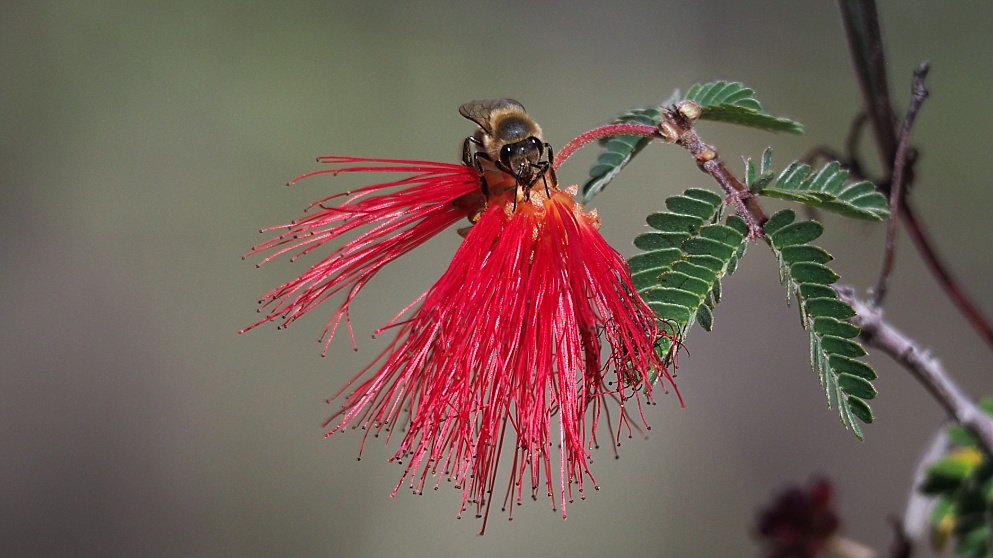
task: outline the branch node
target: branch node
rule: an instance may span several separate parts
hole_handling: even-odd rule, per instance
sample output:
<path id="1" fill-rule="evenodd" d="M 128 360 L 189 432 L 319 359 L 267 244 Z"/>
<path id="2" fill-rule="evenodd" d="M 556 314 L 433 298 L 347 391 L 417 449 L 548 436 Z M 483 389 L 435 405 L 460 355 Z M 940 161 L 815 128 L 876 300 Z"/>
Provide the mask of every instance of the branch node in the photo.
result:
<path id="1" fill-rule="evenodd" d="M 682 146 L 692 154 L 699 168 L 714 179 L 724 190 L 727 200 L 733 201 L 742 217 L 749 226 L 749 238 L 756 239 L 764 236 L 762 228 L 767 218 L 757 199 L 745 185 L 724 166 L 716 149 L 702 141 L 693 126 L 698 114 L 699 105 L 691 102 L 684 102 L 673 108 L 664 109 L 658 128 L 661 136 L 664 141 Z"/>

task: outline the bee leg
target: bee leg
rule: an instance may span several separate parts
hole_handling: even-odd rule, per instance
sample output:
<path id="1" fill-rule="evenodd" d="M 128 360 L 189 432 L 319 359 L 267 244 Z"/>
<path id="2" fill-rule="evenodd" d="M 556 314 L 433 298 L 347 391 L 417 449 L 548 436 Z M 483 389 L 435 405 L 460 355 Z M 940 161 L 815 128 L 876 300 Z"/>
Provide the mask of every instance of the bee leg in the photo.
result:
<path id="1" fill-rule="evenodd" d="M 480 179 L 480 185 L 482 193 L 487 201 L 489 197 L 489 189 L 482 166 L 479 159 L 482 157 L 489 160 L 489 158 L 485 153 L 477 152 L 473 153 L 470 146 L 474 144 L 478 146 L 481 143 L 475 138 L 471 136 L 464 139 L 462 151 L 462 160 L 464 165 L 468 167 L 474 167 L 478 172 Z"/>
<path id="2" fill-rule="evenodd" d="M 514 178 L 515 180 L 514 204 L 513 209 L 516 213 L 517 205 L 517 195 L 516 188 L 523 188 L 523 197 L 527 199 L 532 185 L 536 182 L 536 179 L 529 184 L 523 184 L 520 177 L 520 172 L 516 172 L 509 166 L 501 160 L 494 161 L 488 157 L 486 159 L 493 161 L 494 165 L 497 169 Z"/>
<path id="3" fill-rule="evenodd" d="M 473 167 L 473 162 L 471 150 L 470 146 L 472 137 L 467 137 L 464 142 L 462 148 L 462 161 L 465 166 L 469 167 Z"/>
<path id="4" fill-rule="evenodd" d="M 489 199 L 489 190 L 487 181 L 480 160 L 482 158 L 480 153 L 475 153 L 472 157 L 475 168 L 479 175 L 481 191 L 484 197 L 488 202 Z"/>
<path id="5" fill-rule="evenodd" d="M 558 182 L 554 166 L 554 155 L 550 144 L 546 143 L 544 145 L 547 152 L 547 170 L 551 175 L 552 182 L 557 185 Z M 551 196 L 545 176 L 545 171 L 542 175 L 546 191 L 546 195 L 550 198 Z"/>

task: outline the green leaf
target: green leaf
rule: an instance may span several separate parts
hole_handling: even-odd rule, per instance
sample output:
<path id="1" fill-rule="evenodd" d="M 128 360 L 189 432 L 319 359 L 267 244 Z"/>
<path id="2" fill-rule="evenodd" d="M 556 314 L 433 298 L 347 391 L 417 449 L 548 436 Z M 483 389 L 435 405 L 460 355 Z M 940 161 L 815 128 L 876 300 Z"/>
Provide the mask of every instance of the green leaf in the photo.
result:
<path id="1" fill-rule="evenodd" d="M 634 245 L 642 250 L 649 251 L 653 251 L 663 249 L 675 249 L 680 250 L 684 241 L 689 238 L 689 234 L 673 233 L 644 233 L 635 237 Z"/>
<path id="2" fill-rule="evenodd" d="M 800 262 L 810 262 L 824 264 L 828 263 L 833 259 L 829 253 L 818 247 L 804 244 L 800 245 L 786 246 L 781 249 L 782 258 L 785 263 L 790 264 Z"/>
<path id="3" fill-rule="evenodd" d="M 639 153 L 651 142 L 652 138 L 638 135 L 617 135 L 600 141 L 603 150 L 598 157 L 597 163 L 589 170 L 590 179 L 581 187 L 581 203 L 587 203 L 594 197 Z M 612 123 L 634 122 L 654 126 L 658 125 L 662 117 L 661 107 L 657 106 L 633 109 L 615 118 Z M 675 102 L 675 97 L 662 106 Z"/>
<path id="4" fill-rule="evenodd" d="M 790 210 L 781 210 L 770 217 L 762 228 L 767 236 L 775 234 L 784 227 L 794 222 L 795 218 L 795 213 Z"/>
<path id="5" fill-rule="evenodd" d="M 666 200 L 667 212 L 654 213 L 647 218 L 650 225 L 659 232 L 644 233 L 635 238 L 635 246 L 644 252 L 631 258 L 630 263 L 635 288 L 680 344 L 695 322 L 708 331 L 712 329 L 714 321 L 714 309 L 721 299 L 721 278 L 732 273 L 736 261 L 746 248 L 748 228 L 742 219 L 736 216 L 728 217 L 723 224 L 716 222 L 722 213 L 724 197 L 708 190 L 689 189 Z M 672 341 L 665 341 L 656 348 L 670 364 Z"/>
<path id="6" fill-rule="evenodd" d="M 680 325 L 689 324 L 693 316 L 694 312 L 681 305 L 658 302 L 645 301 L 648 305 L 656 314 L 660 319 L 669 320 Z"/>
<path id="7" fill-rule="evenodd" d="M 828 336 L 823 336 L 821 340 L 822 349 L 826 352 L 832 355 L 840 355 L 845 357 L 854 358 L 865 356 L 866 352 L 859 343 L 838 337 Z"/>
<path id="8" fill-rule="evenodd" d="M 713 205 L 687 196 L 677 196 L 669 197 L 665 202 L 667 207 L 671 212 L 690 216 L 695 216 L 704 219 L 714 214 Z"/>
<path id="9" fill-rule="evenodd" d="M 848 407 L 853 415 L 865 424 L 871 424 L 874 418 L 870 407 L 864 400 L 850 395 L 846 400 Z M 858 433 L 860 439 L 862 438 L 860 429 Z"/>
<path id="10" fill-rule="evenodd" d="M 960 450 L 951 453 L 934 462 L 928 469 L 927 473 L 929 477 L 932 477 L 959 482 L 972 475 L 981 462 L 981 454 L 975 451 Z"/>
<path id="11" fill-rule="evenodd" d="M 777 117 L 761 112 L 738 106 L 724 105 L 705 107 L 699 119 L 723 122 L 757 128 L 774 132 L 784 132 L 802 135 L 805 131 L 803 125 L 798 122 L 789 119 Z"/>
<path id="12" fill-rule="evenodd" d="M 705 255 L 714 257 L 724 261 L 730 260 L 734 253 L 736 247 L 727 245 L 721 242 L 700 236 L 696 236 L 686 240 L 683 244 L 683 249 L 685 254 L 692 255 Z"/>
<path id="13" fill-rule="evenodd" d="M 704 297 L 710 290 L 710 284 L 699 278 L 690 276 L 674 269 L 672 271 L 663 275 L 659 281 L 659 286 L 666 288 L 673 288 L 688 291 L 698 297 Z"/>
<path id="14" fill-rule="evenodd" d="M 947 434 L 951 443 L 961 446 L 978 446 L 978 442 L 975 436 L 966 428 L 958 424 L 953 424 L 947 428 Z"/>
<path id="15" fill-rule="evenodd" d="M 760 195 L 793 201 L 848 217 L 871 221 L 879 221 L 888 216 L 888 199 L 869 181 L 860 181 L 846 185 L 850 174 L 837 162 L 831 162 L 813 174 L 809 166 L 798 161 L 792 162 L 776 179 L 769 175 L 747 179 L 751 166 L 750 161 L 746 161 L 746 184 L 751 191 Z M 771 150 L 766 150 L 763 157 L 771 157 Z"/>
<path id="16" fill-rule="evenodd" d="M 781 249 L 786 246 L 793 246 L 805 244 L 821 236 L 823 232 L 823 227 L 815 221 L 802 221 L 786 225 L 770 235 L 766 232 L 775 248 Z"/>
<path id="17" fill-rule="evenodd" d="M 678 232 L 688 234 L 695 232 L 704 225 L 704 220 L 698 217 L 691 215 L 683 215 L 671 213 L 655 213 L 647 217 L 646 220 L 649 226 L 657 230 L 665 232 Z"/>
<path id="18" fill-rule="evenodd" d="M 993 397 L 985 397 L 980 400 L 979 404 L 981 409 L 988 415 L 993 416 Z"/>
<path id="19" fill-rule="evenodd" d="M 714 277 L 714 270 L 710 268 L 702 266 L 692 262 L 688 259 L 683 260 L 679 260 L 672 264 L 671 268 L 673 272 L 678 272 L 700 280 L 705 282 Z"/>
<path id="20" fill-rule="evenodd" d="M 719 274 L 726 265 L 720 258 L 704 255 L 694 255 L 682 254 L 683 260 L 690 262 L 694 264 L 712 270 L 715 274 Z"/>
<path id="21" fill-rule="evenodd" d="M 700 304 L 698 296 L 693 293 L 679 289 L 671 288 L 654 288 L 646 292 L 644 299 L 648 302 L 659 302 L 687 307 L 693 306 L 694 308 Z"/>
<path id="22" fill-rule="evenodd" d="M 651 271 L 665 267 L 672 263 L 675 259 L 665 257 L 666 253 L 663 251 L 642 253 L 631 257 L 628 261 L 631 272 L 636 273 L 644 271 Z"/>
<path id="23" fill-rule="evenodd" d="M 814 221 L 796 221 L 795 212 L 783 210 L 770 217 L 765 225 L 766 236 L 779 263 L 781 279 L 789 294 L 795 294 L 798 300 L 802 325 L 810 334 L 810 364 L 825 390 L 829 406 L 837 408 L 842 423 L 860 439 L 863 435 L 858 421 L 868 424 L 874 419 L 867 401 L 876 397 L 876 391 L 870 382 L 877 377 L 872 368 L 858 359 L 865 356 L 865 350 L 857 340 L 859 329 L 846 321 L 855 316 L 855 312 L 850 305 L 838 298 L 837 294 L 830 286 L 840 277 L 826 265 L 833 259 L 827 252 L 808 243 L 822 235 L 823 227 Z M 794 165 L 785 174 L 784 183 L 803 186 L 802 176 L 807 176 L 801 165 Z M 811 182 L 822 188 L 836 188 L 836 174 L 829 171 L 818 174 Z"/>
<path id="24" fill-rule="evenodd" d="M 720 195 L 710 190 L 694 188 L 690 188 L 685 191 L 683 195 L 690 198 L 707 203 L 716 209 L 720 209 L 723 205 L 725 199 Z M 713 219 L 714 215 L 707 218 L 708 221 Z"/>
<path id="25" fill-rule="evenodd" d="M 990 526 L 993 515 L 993 458 L 971 433 L 960 425 L 955 424 L 947 428 L 947 441 L 944 455 L 936 459 L 929 465 L 919 489 L 922 493 L 932 496 L 935 504 L 929 519 L 932 530 L 932 538 L 941 544 L 951 537 L 955 539 L 956 554 L 960 556 L 977 556 L 988 557 L 993 555 L 993 531 Z"/>
<path id="26" fill-rule="evenodd" d="M 807 261 L 800 261 L 791 265 L 791 274 L 797 283 L 812 283 L 822 285 L 829 285 L 834 283 L 838 280 L 840 276 L 826 266 L 819 263 Z"/>
<path id="27" fill-rule="evenodd" d="M 840 320 L 846 320 L 855 316 L 855 311 L 846 303 L 838 299 L 822 298 L 816 298 L 812 299 L 807 299 L 804 304 L 807 313 L 813 316 L 825 316 L 834 318 Z"/>
<path id="28" fill-rule="evenodd" d="M 988 525 L 979 524 L 975 522 L 968 524 L 969 530 L 959 529 L 965 533 L 956 533 L 959 537 L 956 547 L 956 554 L 969 558 L 988 558 L 993 550 L 991 550 L 990 546 L 993 539 L 993 529 Z M 966 523 L 960 518 L 960 523 Z"/>
<path id="29" fill-rule="evenodd" d="M 875 380 L 877 376 L 873 369 L 868 365 L 861 361 L 837 354 L 830 354 L 828 363 L 831 369 L 837 373 L 845 373 L 863 378 L 869 381 Z"/>
<path id="30" fill-rule="evenodd" d="M 838 375 L 838 385 L 846 393 L 864 400 L 876 397 L 876 392 L 871 383 L 863 378 L 842 373 Z"/>
<path id="31" fill-rule="evenodd" d="M 784 118 L 776 117 L 764 112 L 763 106 L 754 96 L 754 91 L 737 82 L 718 81 L 706 84 L 697 84 L 691 87 L 685 98 L 700 105 L 702 109 L 700 120 L 720 121 L 759 128 L 769 131 L 801 134 L 805 131 L 800 123 Z"/>
<path id="32" fill-rule="evenodd" d="M 709 332 L 712 331 L 713 325 L 713 314 L 710 308 L 705 304 L 698 307 L 696 316 L 697 322 L 704 330 Z"/>
<path id="33" fill-rule="evenodd" d="M 858 327 L 843 321 L 831 317 L 821 316 L 814 319 L 812 326 L 815 333 L 826 336 L 828 335 L 846 339 L 857 337 L 860 332 Z"/>
<path id="34" fill-rule="evenodd" d="M 738 83 L 721 81 L 709 84 L 692 86 L 685 99 L 699 103 L 702 109 L 700 118 L 704 120 L 721 121 L 754 127 L 776 132 L 803 133 L 803 127 L 797 122 L 767 114 L 760 103 L 754 97 L 754 91 Z M 651 137 L 636 135 L 620 135 L 602 139 L 600 143 L 602 150 L 589 172 L 590 179 L 581 187 L 580 198 L 581 203 L 588 203 L 614 179 L 628 163 L 652 141 Z M 679 100 L 678 96 L 674 96 L 659 106 L 636 108 L 617 116 L 611 123 L 633 122 L 656 127 L 662 121 L 663 107 L 672 106 Z"/>
<path id="35" fill-rule="evenodd" d="M 745 236 L 735 229 L 729 226 L 713 225 L 701 230 L 700 234 L 702 237 L 717 241 L 723 244 L 736 246 L 740 245 Z"/>
<path id="36" fill-rule="evenodd" d="M 799 286 L 799 295 L 801 299 L 828 298 L 837 298 L 837 293 L 829 286 L 823 284 L 810 282 L 812 283 L 801 283 Z M 796 280 L 796 275 L 793 276 Z"/>

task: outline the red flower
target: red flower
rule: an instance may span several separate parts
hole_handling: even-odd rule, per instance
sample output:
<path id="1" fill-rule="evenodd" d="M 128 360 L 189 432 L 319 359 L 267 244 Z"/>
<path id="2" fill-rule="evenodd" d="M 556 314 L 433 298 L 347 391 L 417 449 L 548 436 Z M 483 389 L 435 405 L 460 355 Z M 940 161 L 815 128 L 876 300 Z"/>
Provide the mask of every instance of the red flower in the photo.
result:
<path id="1" fill-rule="evenodd" d="M 419 173 L 408 179 L 363 188 L 338 207 L 321 206 L 320 214 L 287 226 L 288 232 L 254 250 L 279 249 L 273 256 L 296 249 L 303 254 L 353 228 L 370 224 L 373 229 L 350 241 L 297 279 L 269 293 L 266 304 L 273 306 L 265 319 L 287 323 L 346 286 L 349 293 L 327 327 L 328 341 L 357 292 L 379 268 L 465 216 L 476 221 L 444 274 L 412 311 L 413 303 L 383 329 L 397 328 L 396 340 L 338 394 L 348 391 L 343 408 L 326 422 L 331 435 L 349 426 L 362 426 L 368 433 L 386 431 L 388 440 L 398 423 L 404 436 L 393 459 L 407 464 L 394 495 L 407 477 L 415 493 L 445 477 L 462 490 L 463 510 L 471 503 L 480 517 L 488 515 L 502 454 L 511 461 L 505 504 L 511 497 L 521 503 L 527 481 L 534 499 L 543 485 L 554 504 L 561 502 L 563 517 L 576 489 L 582 497 L 586 477 L 596 487 L 589 465 L 599 423 L 611 399 L 623 406 L 612 439 L 633 426 L 624 404 L 633 398 L 640 412 L 641 393 L 650 398 L 655 374 L 673 382 L 654 346 L 662 334 L 652 312 L 635 292 L 625 260 L 598 234 L 599 217 L 573 201 L 576 187 L 562 190 L 539 181 L 527 199 L 513 203 L 517 188 L 491 188 L 490 192 L 503 192 L 483 203 L 476 170 L 461 165 L 383 160 L 396 166 L 374 169 Z M 373 167 L 353 167 L 325 172 L 366 171 Z M 378 193 L 382 188 L 410 186 L 394 193 Z M 327 162 L 358 162 L 363 160 L 337 158 Z"/>
<path id="2" fill-rule="evenodd" d="M 831 482 L 822 478 L 811 480 L 806 490 L 799 487 L 791 487 L 779 494 L 771 505 L 760 513 L 757 530 L 768 551 L 764 554 L 769 558 L 812 558 L 820 554 L 831 537 L 839 530 L 840 522 L 834 510 L 832 498 L 833 490 Z"/>
<path id="3" fill-rule="evenodd" d="M 285 230 L 283 234 L 253 248 L 249 255 L 272 251 L 257 267 L 281 255 L 294 251 L 292 261 L 351 231 L 371 226 L 369 230 L 338 248 L 301 276 L 269 292 L 260 302 L 260 310 L 267 309 L 266 317 L 238 333 L 247 331 L 267 322 L 278 321 L 284 328 L 314 307 L 346 288 L 348 295 L 321 335 L 326 351 L 342 318 L 347 318 L 349 304 L 366 283 L 384 266 L 464 218 L 471 216 L 484 206 L 484 201 L 479 193 L 479 177 L 476 171 L 464 165 L 419 161 L 328 156 L 318 158 L 319 162 L 334 165 L 358 163 L 370 166 L 346 166 L 309 173 L 292 180 L 289 184 L 315 175 L 351 172 L 394 172 L 411 174 L 405 178 L 327 197 L 308 206 L 306 212 L 316 207 L 319 211 L 285 225 L 267 228 L 262 231 Z M 344 197 L 348 199 L 335 206 L 328 203 Z M 391 192 L 397 186 L 405 189 Z"/>

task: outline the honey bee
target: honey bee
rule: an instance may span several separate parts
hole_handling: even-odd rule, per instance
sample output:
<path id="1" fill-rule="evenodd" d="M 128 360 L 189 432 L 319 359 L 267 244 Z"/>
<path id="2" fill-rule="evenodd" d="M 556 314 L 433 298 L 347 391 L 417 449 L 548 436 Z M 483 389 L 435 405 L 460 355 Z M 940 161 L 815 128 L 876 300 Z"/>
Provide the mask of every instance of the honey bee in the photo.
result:
<path id="1" fill-rule="evenodd" d="M 470 101 L 459 107 L 460 114 L 480 126 L 475 133 L 464 140 L 462 157 L 465 165 L 475 167 L 480 174 L 482 193 L 488 200 L 490 192 L 480 160 L 490 161 L 498 169 L 514 178 L 517 186 L 521 188 L 525 199 L 538 180 L 542 180 L 549 197 L 547 173 L 551 172 L 551 181 L 555 183 L 552 148 L 543 141 L 541 129 L 517 100 L 499 98 Z M 470 147 L 475 144 L 475 151 Z M 515 195 L 515 210 L 517 200 Z"/>

